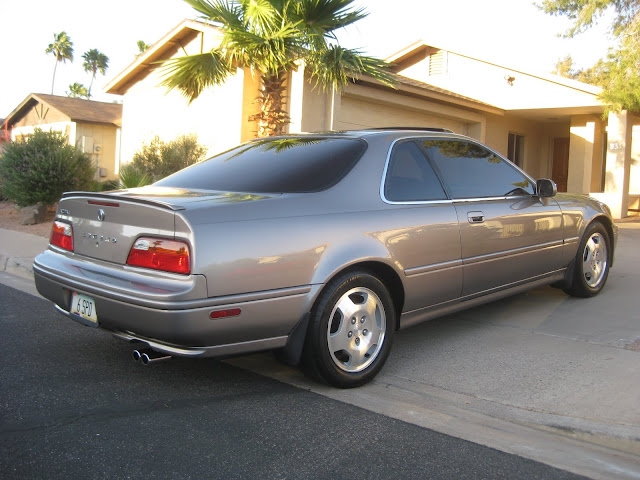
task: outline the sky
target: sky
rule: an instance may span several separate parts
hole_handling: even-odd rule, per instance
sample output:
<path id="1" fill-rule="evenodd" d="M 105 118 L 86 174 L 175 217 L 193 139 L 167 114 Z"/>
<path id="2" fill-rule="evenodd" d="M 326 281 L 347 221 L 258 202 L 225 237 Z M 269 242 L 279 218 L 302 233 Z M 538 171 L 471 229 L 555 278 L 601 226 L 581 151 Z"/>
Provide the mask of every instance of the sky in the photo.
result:
<path id="1" fill-rule="evenodd" d="M 367 17 L 339 33 L 339 41 L 344 47 L 359 48 L 368 55 L 384 58 L 419 40 L 441 48 L 485 59 L 513 69 L 519 68 L 531 73 L 550 73 L 558 60 L 570 54 L 578 67 L 589 67 L 605 54 L 614 41 L 608 34 L 606 20 L 588 32 L 573 39 L 559 38 L 558 34 L 565 32 L 569 26 L 568 20 L 543 13 L 529 0 L 356 0 L 355 5 L 365 8 L 369 13 Z M 70 84 L 77 82 L 88 86 L 92 77 L 82 69 L 82 54 L 93 47 L 109 56 L 109 67 L 104 77 L 98 73 L 92 89 L 92 99 L 111 102 L 122 98 L 102 93 L 103 87 L 135 59 L 138 39 L 153 44 L 185 18 L 196 18 L 196 12 L 182 0 L 112 0 L 105 2 L 90 0 L 54 0 L 4 1 L 0 10 L 0 44 L 2 48 L 0 74 L 0 118 L 6 117 L 31 93 L 50 93 L 55 60 L 53 55 L 44 53 L 56 33 L 66 31 L 74 45 L 74 62 L 59 63 L 56 74 L 54 94 L 65 96 Z"/>

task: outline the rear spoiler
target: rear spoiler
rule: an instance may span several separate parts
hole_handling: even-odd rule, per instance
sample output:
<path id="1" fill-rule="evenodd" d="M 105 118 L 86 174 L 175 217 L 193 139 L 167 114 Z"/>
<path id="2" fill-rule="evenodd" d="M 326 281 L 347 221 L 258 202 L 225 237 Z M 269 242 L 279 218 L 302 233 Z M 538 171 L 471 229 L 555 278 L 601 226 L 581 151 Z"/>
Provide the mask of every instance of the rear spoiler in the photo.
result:
<path id="1" fill-rule="evenodd" d="M 63 193 L 62 198 L 75 198 L 100 199 L 122 202 L 126 202 L 150 205 L 173 211 L 178 211 L 185 210 L 185 207 L 156 200 L 151 200 L 147 198 L 142 198 L 134 196 L 129 196 L 124 192 L 115 194 L 91 192 L 75 191 Z"/>

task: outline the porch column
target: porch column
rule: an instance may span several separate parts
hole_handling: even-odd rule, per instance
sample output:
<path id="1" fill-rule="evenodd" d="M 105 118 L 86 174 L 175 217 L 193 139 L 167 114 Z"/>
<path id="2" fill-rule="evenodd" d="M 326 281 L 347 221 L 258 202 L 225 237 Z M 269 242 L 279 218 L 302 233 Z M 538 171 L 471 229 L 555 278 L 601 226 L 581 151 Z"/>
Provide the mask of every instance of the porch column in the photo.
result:
<path id="1" fill-rule="evenodd" d="M 632 139 L 632 128 L 633 124 L 627 111 L 619 113 L 610 113 L 608 119 L 608 140 L 605 171 L 604 194 L 592 195 L 604 202 L 610 207 L 614 218 L 619 219 L 628 216 Z"/>
<path id="2" fill-rule="evenodd" d="M 567 191 L 571 193 L 586 194 L 590 192 L 596 125 L 596 120 L 591 117 L 572 117 L 570 131 L 570 143 L 567 184 Z"/>
<path id="3" fill-rule="evenodd" d="M 299 62 L 297 70 L 291 71 L 288 81 L 288 96 L 287 100 L 288 106 L 288 111 L 290 118 L 290 122 L 288 126 L 288 133 L 299 133 L 303 132 L 302 128 L 303 112 L 304 85 L 305 83 L 305 66 L 303 62 Z"/>

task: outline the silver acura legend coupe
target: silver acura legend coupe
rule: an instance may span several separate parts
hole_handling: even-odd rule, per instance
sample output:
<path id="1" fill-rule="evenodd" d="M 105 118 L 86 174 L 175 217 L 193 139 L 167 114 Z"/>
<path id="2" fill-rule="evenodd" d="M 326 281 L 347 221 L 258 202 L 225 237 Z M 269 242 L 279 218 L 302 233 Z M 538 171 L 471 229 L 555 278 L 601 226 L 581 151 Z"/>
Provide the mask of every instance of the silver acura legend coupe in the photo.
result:
<path id="1" fill-rule="evenodd" d="M 589 298 L 604 287 L 613 259 L 618 232 L 607 206 L 589 197 L 558 193 L 551 179 L 536 180 L 498 154 L 474 140 L 442 129 L 384 129 L 285 136 L 251 141 L 178 172 L 147 187 L 103 193 L 69 192 L 60 199 L 48 249 L 34 260 L 36 287 L 61 313 L 82 324 L 101 329 L 138 345 L 133 357 L 147 363 L 175 356 L 192 357 L 227 356 L 272 349 L 289 364 L 301 364 L 314 378 L 345 389 L 369 382 L 381 369 L 389 355 L 395 330 L 548 283 L 561 288 L 570 295 Z"/>

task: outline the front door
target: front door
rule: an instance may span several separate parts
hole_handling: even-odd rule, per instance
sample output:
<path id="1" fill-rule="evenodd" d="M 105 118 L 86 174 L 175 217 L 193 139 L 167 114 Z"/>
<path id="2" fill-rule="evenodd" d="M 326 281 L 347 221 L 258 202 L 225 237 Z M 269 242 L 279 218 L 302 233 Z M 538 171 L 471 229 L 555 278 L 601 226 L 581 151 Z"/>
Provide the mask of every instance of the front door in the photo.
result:
<path id="1" fill-rule="evenodd" d="M 461 254 L 463 265 L 463 286 L 462 297 L 473 297 L 549 274 L 561 268 L 563 238 L 562 233 L 562 213 L 556 201 L 538 198 L 533 182 L 514 165 L 482 146 L 465 140 L 430 140 L 424 142 L 428 155 L 436 164 L 453 199 L 460 227 Z"/>
<path id="2" fill-rule="evenodd" d="M 569 157 L 569 151 L 570 141 L 569 137 L 554 138 L 553 160 L 552 175 L 552 179 L 557 185 L 558 192 L 566 192 L 567 190 L 568 169 Z"/>

